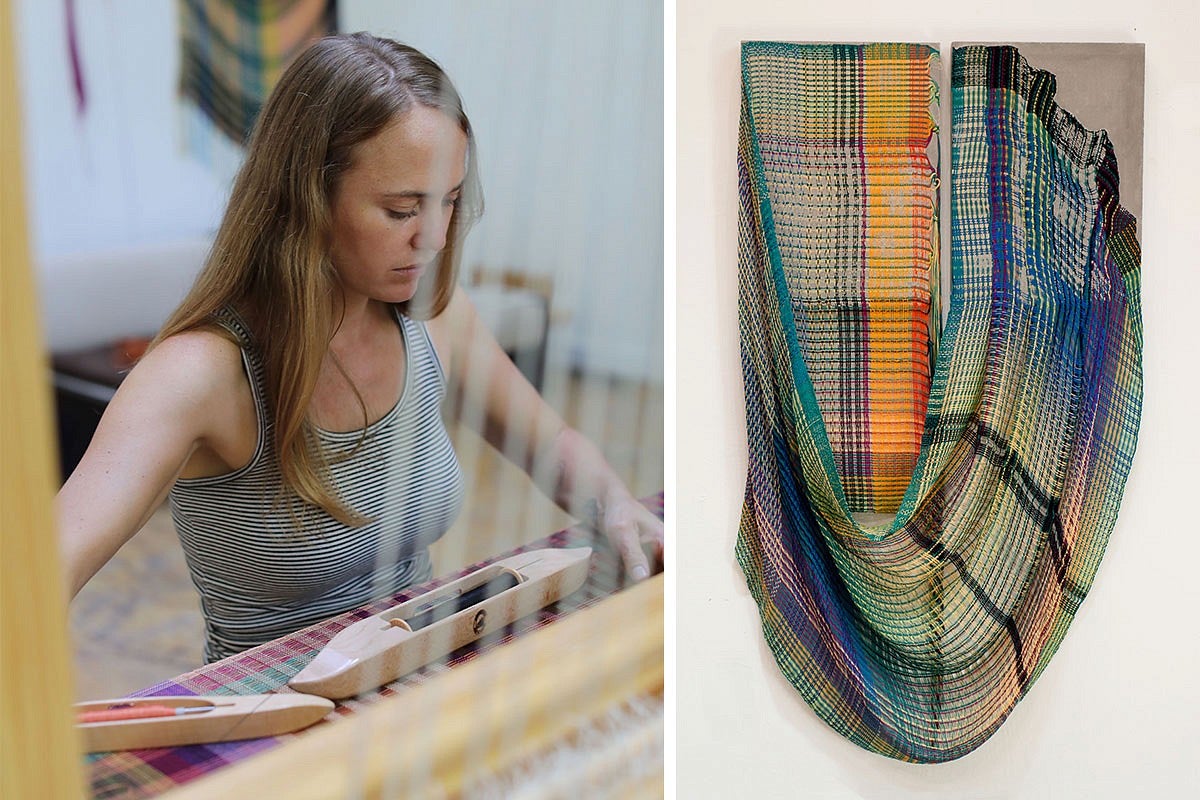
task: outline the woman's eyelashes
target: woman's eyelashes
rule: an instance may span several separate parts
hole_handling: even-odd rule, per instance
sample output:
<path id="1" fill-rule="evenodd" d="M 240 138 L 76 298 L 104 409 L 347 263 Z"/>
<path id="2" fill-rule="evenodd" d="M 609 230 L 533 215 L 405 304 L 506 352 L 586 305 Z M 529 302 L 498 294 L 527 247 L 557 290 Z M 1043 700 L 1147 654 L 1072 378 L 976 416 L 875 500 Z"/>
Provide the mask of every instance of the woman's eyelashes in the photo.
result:
<path id="1" fill-rule="evenodd" d="M 397 220 L 405 220 L 413 218 L 417 216 L 420 210 L 419 206 L 407 209 L 399 209 L 385 208 L 385 213 L 391 218 Z M 458 204 L 459 196 L 448 196 L 442 202 L 443 208 L 453 209 Z"/>

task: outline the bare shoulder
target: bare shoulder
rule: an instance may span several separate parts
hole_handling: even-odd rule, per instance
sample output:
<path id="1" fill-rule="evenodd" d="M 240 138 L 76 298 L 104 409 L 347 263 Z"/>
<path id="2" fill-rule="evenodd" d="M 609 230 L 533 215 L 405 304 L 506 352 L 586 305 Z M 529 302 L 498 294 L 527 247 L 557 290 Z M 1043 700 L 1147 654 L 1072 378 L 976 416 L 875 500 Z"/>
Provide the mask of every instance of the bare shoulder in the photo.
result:
<path id="1" fill-rule="evenodd" d="M 198 447 L 183 473 L 184 477 L 223 473 L 246 462 L 254 450 L 258 431 L 255 406 L 239 345 L 221 333 L 210 330 L 193 330 L 170 336 L 151 349 L 125 379 L 105 414 L 116 433 L 130 440 L 147 437 L 176 441 L 181 454 Z"/>
<path id="2" fill-rule="evenodd" d="M 458 327 L 465 318 L 474 317 L 474 307 L 466 291 L 460 286 L 456 286 L 447 305 L 441 313 L 427 321 L 427 325 L 432 334 L 451 335 L 454 328 Z"/>
<path id="3" fill-rule="evenodd" d="M 246 383 L 240 347 L 229 338 L 211 330 L 192 330 L 173 335 L 163 340 L 148 352 L 126 378 L 142 388 L 154 386 L 164 392 L 176 395 L 177 399 L 205 401 L 224 396 Z"/>
<path id="4" fill-rule="evenodd" d="M 206 330 L 195 330 L 173 335 L 155 344 L 124 379 L 106 414 L 138 427 L 169 427 L 174 432 L 200 439 L 221 438 L 233 419 L 241 420 L 253 415 L 253 401 L 239 346 L 221 334 Z"/>

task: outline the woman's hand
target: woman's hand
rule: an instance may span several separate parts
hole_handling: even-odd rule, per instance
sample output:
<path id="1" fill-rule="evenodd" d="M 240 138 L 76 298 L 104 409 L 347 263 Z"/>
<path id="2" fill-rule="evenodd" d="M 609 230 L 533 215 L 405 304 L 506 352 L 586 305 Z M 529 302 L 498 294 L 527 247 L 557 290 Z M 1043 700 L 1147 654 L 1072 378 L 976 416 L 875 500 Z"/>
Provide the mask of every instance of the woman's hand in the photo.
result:
<path id="1" fill-rule="evenodd" d="M 635 581 L 640 581 L 661 570 L 664 556 L 664 524 L 653 514 L 621 487 L 608 492 L 602 500 L 592 500 L 589 504 L 588 522 L 606 537 L 620 556 L 626 574 Z"/>
<path id="2" fill-rule="evenodd" d="M 627 574 L 635 581 L 648 577 L 662 561 L 664 535 L 662 522 L 636 501 L 597 448 L 580 433 L 570 428 L 525 379 L 480 320 L 466 293 L 458 287 L 444 312 L 429 322 L 428 328 L 440 361 L 447 370 L 452 388 L 451 406 L 481 432 L 486 440 L 512 461 L 522 467 L 538 487 L 567 512 L 606 535 L 620 555 Z"/>

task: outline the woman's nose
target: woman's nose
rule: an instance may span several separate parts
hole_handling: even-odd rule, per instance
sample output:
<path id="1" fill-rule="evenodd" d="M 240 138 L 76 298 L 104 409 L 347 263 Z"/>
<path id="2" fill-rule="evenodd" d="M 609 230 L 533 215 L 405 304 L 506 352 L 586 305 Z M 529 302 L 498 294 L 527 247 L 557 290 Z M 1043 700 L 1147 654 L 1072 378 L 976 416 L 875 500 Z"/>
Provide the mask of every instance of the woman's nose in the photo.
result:
<path id="1" fill-rule="evenodd" d="M 417 249 L 437 252 L 443 249 L 446 244 L 448 227 L 453 209 L 440 206 L 433 210 L 421 215 L 416 237 L 415 245 Z"/>

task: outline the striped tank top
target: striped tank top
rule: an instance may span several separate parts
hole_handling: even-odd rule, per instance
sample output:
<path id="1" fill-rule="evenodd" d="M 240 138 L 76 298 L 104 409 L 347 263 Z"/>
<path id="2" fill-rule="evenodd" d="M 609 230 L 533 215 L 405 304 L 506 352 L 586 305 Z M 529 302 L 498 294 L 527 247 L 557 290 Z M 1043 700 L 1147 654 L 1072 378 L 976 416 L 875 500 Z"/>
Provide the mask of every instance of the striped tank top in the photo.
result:
<path id="1" fill-rule="evenodd" d="M 463 505 L 464 479 L 440 414 L 446 379 L 424 323 L 396 314 L 406 353 L 404 387 L 397 405 L 363 432 L 317 432 L 338 498 L 371 521 L 358 528 L 342 525 L 323 511 L 283 496 L 281 475 L 273 444 L 273 423 L 265 399 L 265 373 L 249 331 L 237 316 L 228 311 L 217 320 L 239 340 L 259 422 L 255 453 L 244 467 L 221 476 L 177 480 L 169 495 L 170 508 L 193 581 L 199 591 L 206 630 L 205 659 L 210 662 L 279 637 L 431 577 L 428 547 L 447 530 Z"/>

